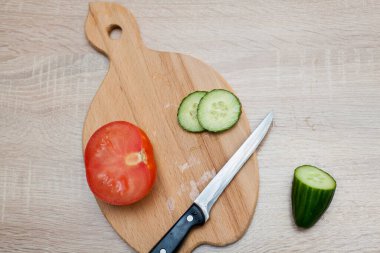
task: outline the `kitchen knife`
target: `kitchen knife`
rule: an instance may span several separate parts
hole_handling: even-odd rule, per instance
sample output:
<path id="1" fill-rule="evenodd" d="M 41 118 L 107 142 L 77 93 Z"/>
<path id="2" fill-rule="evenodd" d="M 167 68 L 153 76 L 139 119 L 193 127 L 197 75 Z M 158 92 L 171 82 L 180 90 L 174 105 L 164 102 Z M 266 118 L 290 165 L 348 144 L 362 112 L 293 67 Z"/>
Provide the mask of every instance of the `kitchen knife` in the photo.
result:
<path id="1" fill-rule="evenodd" d="M 176 252 L 191 229 L 195 226 L 204 224 L 209 218 L 209 214 L 212 207 L 223 191 L 257 148 L 265 136 L 269 129 L 273 119 L 273 113 L 269 113 L 265 118 L 222 168 L 199 195 L 190 207 L 179 219 L 163 237 L 153 248 L 150 252 L 153 253 L 169 253 Z"/>

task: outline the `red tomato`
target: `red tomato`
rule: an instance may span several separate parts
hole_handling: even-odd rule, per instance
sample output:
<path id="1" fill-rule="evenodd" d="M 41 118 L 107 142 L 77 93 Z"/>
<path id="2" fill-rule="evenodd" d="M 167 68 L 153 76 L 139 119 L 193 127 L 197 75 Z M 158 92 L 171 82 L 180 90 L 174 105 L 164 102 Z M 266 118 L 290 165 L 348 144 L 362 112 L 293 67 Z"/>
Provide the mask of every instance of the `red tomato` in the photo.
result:
<path id="1" fill-rule="evenodd" d="M 116 121 L 107 124 L 98 129 L 91 137 L 88 142 L 85 151 L 85 161 L 87 181 L 93 193 L 100 199 L 110 204 L 117 205 L 126 205 L 131 204 L 141 199 L 146 196 L 152 187 L 156 177 L 156 166 L 154 158 L 152 146 L 146 134 L 138 127 L 130 123 L 123 121 Z"/>

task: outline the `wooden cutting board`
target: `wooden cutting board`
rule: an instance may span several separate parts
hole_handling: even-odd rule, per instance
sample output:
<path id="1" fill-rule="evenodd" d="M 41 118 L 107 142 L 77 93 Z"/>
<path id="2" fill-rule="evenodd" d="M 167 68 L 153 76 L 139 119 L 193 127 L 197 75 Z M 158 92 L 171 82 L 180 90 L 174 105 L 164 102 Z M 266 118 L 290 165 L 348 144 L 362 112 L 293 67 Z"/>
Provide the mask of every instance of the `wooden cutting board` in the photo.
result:
<path id="1" fill-rule="evenodd" d="M 99 207 L 116 232 L 132 247 L 139 252 L 148 252 L 192 203 L 194 199 L 249 135 L 250 127 L 244 111 L 238 124 L 230 130 L 220 134 L 203 133 L 197 134 L 186 132 L 179 127 L 176 115 L 178 106 L 183 98 L 189 93 L 196 90 L 209 90 L 217 88 L 232 89 L 227 83 L 214 69 L 194 57 L 176 53 L 154 51 L 144 46 L 135 18 L 129 11 L 121 6 L 113 3 L 91 3 L 85 29 L 88 40 L 98 50 L 106 55 L 110 62 L 109 69 L 91 104 L 84 124 L 83 135 L 83 149 L 96 129 L 111 121 L 122 120 L 134 123 L 145 131 L 153 144 L 158 170 L 157 180 L 151 193 L 141 201 L 133 205 L 121 207 L 111 206 L 97 199 Z M 246 164 L 221 196 L 212 210 L 209 221 L 203 226 L 192 231 L 181 248 L 181 252 L 189 252 L 199 245 L 206 244 L 221 246 L 235 242 L 243 235 L 251 222 L 258 195 L 259 181 L 257 161 L 255 154 Z M 121 28 L 121 37 L 113 40 L 109 35 L 114 28 Z"/>

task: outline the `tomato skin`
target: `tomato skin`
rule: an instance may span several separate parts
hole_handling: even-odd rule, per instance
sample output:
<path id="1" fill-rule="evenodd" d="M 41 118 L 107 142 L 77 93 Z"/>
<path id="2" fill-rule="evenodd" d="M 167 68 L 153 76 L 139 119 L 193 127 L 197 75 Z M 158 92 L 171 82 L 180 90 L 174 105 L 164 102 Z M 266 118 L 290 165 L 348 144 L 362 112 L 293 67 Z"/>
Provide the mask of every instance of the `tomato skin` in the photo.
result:
<path id="1" fill-rule="evenodd" d="M 153 186 L 156 176 L 156 166 L 153 152 L 153 148 L 147 135 L 138 127 L 126 121 L 113 121 L 99 128 L 90 138 L 86 146 L 84 154 L 87 181 L 91 190 L 96 197 L 107 203 L 114 205 L 128 205 L 138 201 L 147 195 Z"/>

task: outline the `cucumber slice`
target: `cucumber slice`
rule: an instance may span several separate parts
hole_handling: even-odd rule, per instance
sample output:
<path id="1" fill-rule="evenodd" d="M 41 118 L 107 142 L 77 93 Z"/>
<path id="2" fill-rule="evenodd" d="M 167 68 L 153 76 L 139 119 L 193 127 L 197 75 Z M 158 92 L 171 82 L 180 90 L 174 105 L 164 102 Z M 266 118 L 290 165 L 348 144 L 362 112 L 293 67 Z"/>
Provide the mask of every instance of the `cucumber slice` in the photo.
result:
<path id="1" fill-rule="evenodd" d="M 204 91 L 196 91 L 192 93 L 191 93 L 183 99 L 178 109 L 177 116 L 178 121 L 181 127 L 186 130 L 192 132 L 200 132 L 204 131 L 204 128 L 199 124 L 197 116 L 197 112 L 198 104 L 202 97 L 206 95 L 208 93 Z"/>
<path id="2" fill-rule="evenodd" d="M 241 104 L 239 100 L 235 95 L 230 92 L 226 90 L 220 89 L 216 89 L 209 92 L 203 97 L 199 103 L 198 108 L 198 120 L 201 126 L 205 129 L 212 132 L 220 132 L 229 129 L 235 125 L 239 119 L 241 114 Z"/>
<path id="3" fill-rule="evenodd" d="M 304 165 L 295 169 L 292 190 L 292 209 L 295 222 L 299 227 L 308 228 L 314 225 L 328 208 L 333 198 L 336 187 L 336 182 L 333 177 L 319 168 L 309 165 Z"/>

